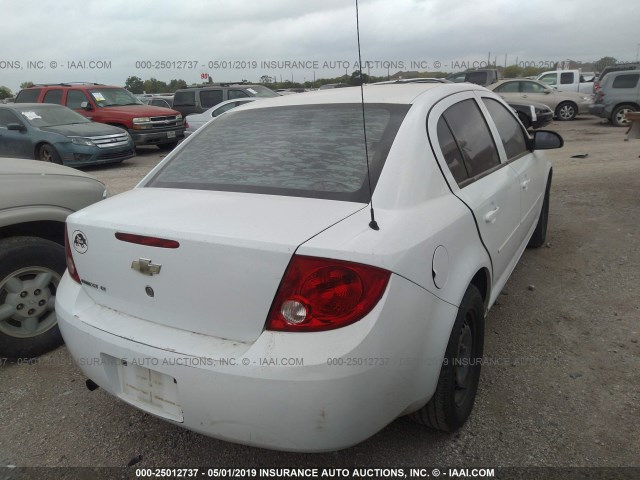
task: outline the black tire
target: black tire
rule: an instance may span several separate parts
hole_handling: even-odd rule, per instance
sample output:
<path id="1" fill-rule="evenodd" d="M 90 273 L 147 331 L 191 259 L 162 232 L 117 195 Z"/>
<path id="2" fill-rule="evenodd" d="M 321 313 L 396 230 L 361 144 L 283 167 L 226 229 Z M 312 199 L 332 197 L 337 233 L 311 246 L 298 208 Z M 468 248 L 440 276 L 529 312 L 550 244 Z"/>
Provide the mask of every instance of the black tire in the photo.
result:
<path id="1" fill-rule="evenodd" d="M 532 248 L 538 248 L 545 244 L 547 231 L 550 200 L 550 189 L 552 176 L 550 172 L 545 191 L 545 194 L 541 210 L 536 227 L 528 243 L 527 247 Z"/>
<path id="2" fill-rule="evenodd" d="M 558 120 L 563 121 L 568 121 L 573 120 L 576 116 L 578 112 L 577 105 L 572 102 L 567 101 L 560 103 L 557 107 L 555 111 L 555 115 Z"/>
<path id="3" fill-rule="evenodd" d="M 43 144 L 38 148 L 37 157 L 38 160 L 51 163 L 62 164 L 61 158 L 58 153 L 52 145 L 48 144 Z"/>
<path id="4" fill-rule="evenodd" d="M 450 432 L 457 430 L 466 422 L 472 410 L 479 382 L 484 339 L 484 303 L 480 292 L 474 285 L 470 285 L 467 290 L 460 305 L 446 350 L 435 393 L 426 405 L 410 416 L 415 422 L 441 431 Z"/>
<path id="5" fill-rule="evenodd" d="M 531 128 L 531 121 L 529 117 L 525 114 L 521 112 L 518 112 L 518 117 L 523 125 L 527 129 Z"/>
<path id="6" fill-rule="evenodd" d="M 156 145 L 159 149 L 164 151 L 171 150 L 177 146 L 178 145 L 178 141 L 174 142 L 168 143 L 158 144 Z"/>
<path id="7" fill-rule="evenodd" d="M 54 309 L 55 297 L 60 279 L 66 268 L 64 248 L 58 244 L 47 240 L 34 237 L 11 237 L 0 241 L 0 348 L 1 356 L 11 358 L 31 358 L 52 350 L 63 343 Z"/>
<path id="8" fill-rule="evenodd" d="M 638 109 L 633 106 L 634 105 L 624 104 L 616 107 L 612 113 L 611 120 L 612 124 L 617 127 L 626 127 L 630 125 L 630 123 L 625 117 L 626 113 L 634 112 Z"/>

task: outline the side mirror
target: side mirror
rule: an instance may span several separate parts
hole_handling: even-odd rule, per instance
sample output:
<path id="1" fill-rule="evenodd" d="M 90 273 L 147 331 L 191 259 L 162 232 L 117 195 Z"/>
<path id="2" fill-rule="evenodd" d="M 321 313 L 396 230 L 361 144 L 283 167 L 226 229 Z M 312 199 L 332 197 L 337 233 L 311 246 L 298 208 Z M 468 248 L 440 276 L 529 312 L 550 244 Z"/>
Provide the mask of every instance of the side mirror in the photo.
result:
<path id="1" fill-rule="evenodd" d="M 26 129 L 26 127 L 24 125 L 16 123 L 11 123 L 6 125 L 8 130 L 17 131 L 25 131 Z"/>
<path id="2" fill-rule="evenodd" d="M 85 101 L 83 102 L 81 102 L 80 107 L 85 110 L 89 111 L 92 110 L 92 107 L 90 103 Z"/>
<path id="3" fill-rule="evenodd" d="M 562 148 L 564 144 L 563 138 L 557 133 L 553 131 L 545 130 L 538 130 L 533 133 L 533 137 L 530 144 L 531 150 L 538 150 L 553 149 Z"/>

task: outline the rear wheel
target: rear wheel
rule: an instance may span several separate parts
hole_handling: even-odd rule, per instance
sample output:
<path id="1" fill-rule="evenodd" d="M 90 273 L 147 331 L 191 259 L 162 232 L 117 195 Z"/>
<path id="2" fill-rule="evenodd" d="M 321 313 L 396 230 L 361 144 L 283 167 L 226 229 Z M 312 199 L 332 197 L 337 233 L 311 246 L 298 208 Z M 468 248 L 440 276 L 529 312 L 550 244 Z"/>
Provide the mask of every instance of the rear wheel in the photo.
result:
<path id="1" fill-rule="evenodd" d="M 51 163 L 62 164 L 62 162 L 59 155 L 55 149 L 51 144 L 44 144 L 39 147 L 38 151 L 38 155 L 37 157 L 39 160 Z"/>
<path id="2" fill-rule="evenodd" d="M 555 115 L 558 120 L 565 121 L 573 120 L 577 114 L 577 107 L 574 103 L 570 102 L 562 102 L 556 107 Z"/>
<path id="3" fill-rule="evenodd" d="M 626 118 L 626 114 L 632 112 L 636 111 L 636 109 L 633 105 L 621 105 L 615 108 L 612 114 L 611 120 L 612 124 L 618 127 L 622 127 L 629 126 L 630 122 Z"/>
<path id="4" fill-rule="evenodd" d="M 0 351 L 2 355 L 11 358 L 31 357 L 40 355 L 61 345 L 63 341 L 57 325 L 57 318 L 54 310 L 56 293 L 62 275 L 66 267 L 64 249 L 61 245 L 43 239 L 32 237 L 13 237 L 0 241 Z"/>
<path id="5" fill-rule="evenodd" d="M 474 285 L 470 285 L 467 290 L 460 305 L 444 357 L 436 390 L 430 401 L 421 409 L 411 415 L 412 419 L 418 423 L 436 429 L 449 432 L 457 430 L 466 422 L 472 410 L 479 382 L 484 340 L 484 303 L 480 292 Z"/>
<path id="6" fill-rule="evenodd" d="M 543 203 L 536 227 L 531 237 L 527 246 L 533 248 L 541 247 L 545 243 L 548 223 L 548 219 L 550 199 L 550 192 L 551 176 L 549 176 L 545 192 Z"/>

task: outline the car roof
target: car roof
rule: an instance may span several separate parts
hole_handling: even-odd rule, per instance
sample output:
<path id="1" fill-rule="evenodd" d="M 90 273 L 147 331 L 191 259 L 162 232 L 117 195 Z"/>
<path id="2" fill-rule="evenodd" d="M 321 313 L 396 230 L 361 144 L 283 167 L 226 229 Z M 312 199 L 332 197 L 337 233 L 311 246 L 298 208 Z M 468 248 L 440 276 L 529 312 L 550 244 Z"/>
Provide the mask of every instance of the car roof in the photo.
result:
<path id="1" fill-rule="evenodd" d="M 368 85 L 363 86 L 364 99 L 366 104 L 377 103 L 400 104 L 410 105 L 421 95 L 433 95 L 435 99 L 458 92 L 477 90 L 487 92 L 485 88 L 474 84 L 464 83 L 460 84 L 452 83 L 404 83 L 406 84 Z M 282 106 L 351 103 L 361 103 L 361 90 L 357 87 L 348 88 L 328 89 L 308 92 L 303 95 L 290 95 L 271 98 L 266 98 L 259 102 L 254 102 L 242 107 L 245 110 L 259 108 Z"/>

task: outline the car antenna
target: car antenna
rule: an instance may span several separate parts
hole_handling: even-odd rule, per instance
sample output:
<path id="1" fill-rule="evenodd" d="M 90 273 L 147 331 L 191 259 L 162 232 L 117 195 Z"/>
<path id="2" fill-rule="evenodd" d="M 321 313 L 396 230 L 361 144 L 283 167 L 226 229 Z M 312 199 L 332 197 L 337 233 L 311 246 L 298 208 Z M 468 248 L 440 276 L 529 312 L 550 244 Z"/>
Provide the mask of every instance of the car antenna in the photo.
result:
<path id="1" fill-rule="evenodd" d="M 370 170 L 366 129 L 364 98 L 363 88 L 362 67 L 359 27 L 359 21 L 358 0 L 355 0 L 356 12 L 357 41 L 358 49 L 359 70 L 360 84 L 361 102 L 363 126 L 366 162 L 367 168 L 367 177 L 370 200 L 370 209 L 371 221 L 368 223 L 370 228 L 377 231 L 380 229 L 375 219 L 372 195 L 371 177 Z"/>

